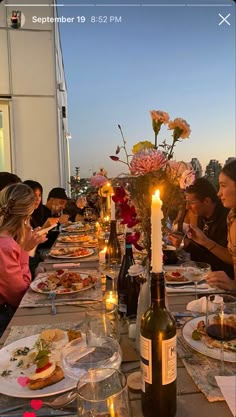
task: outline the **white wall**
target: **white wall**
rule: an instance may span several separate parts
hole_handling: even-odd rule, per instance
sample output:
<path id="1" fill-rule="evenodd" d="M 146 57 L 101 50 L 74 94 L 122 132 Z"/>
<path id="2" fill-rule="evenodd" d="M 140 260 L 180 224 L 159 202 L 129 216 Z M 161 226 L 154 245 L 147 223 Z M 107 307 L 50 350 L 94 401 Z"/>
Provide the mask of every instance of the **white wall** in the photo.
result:
<path id="1" fill-rule="evenodd" d="M 10 103 L 10 114 L 12 161 L 12 171 L 18 175 L 24 180 L 29 179 L 34 179 L 40 182 L 44 189 L 44 198 L 50 189 L 57 186 L 62 186 L 68 189 L 69 176 L 68 171 L 68 156 L 66 150 L 65 134 L 68 130 L 67 119 L 62 119 L 61 105 L 67 106 L 67 93 L 58 91 L 58 83 L 65 81 L 58 31 L 51 22 L 43 25 L 32 23 L 32 14 L 39 17 L 54 15 L 54 7 L 4 7 L 4 1 L 0 5 L 0 57 L 1 61 L 0 96 Z M 19 29 L 13 29 L 9 27 L 8 23 L 12 10 L 22 10 L 25 17 L 25 25 Z M 22 3 L 38 4 L 38 0 L 26 0 Z M 53 3 L 52 0 L 46 3 Z"/>

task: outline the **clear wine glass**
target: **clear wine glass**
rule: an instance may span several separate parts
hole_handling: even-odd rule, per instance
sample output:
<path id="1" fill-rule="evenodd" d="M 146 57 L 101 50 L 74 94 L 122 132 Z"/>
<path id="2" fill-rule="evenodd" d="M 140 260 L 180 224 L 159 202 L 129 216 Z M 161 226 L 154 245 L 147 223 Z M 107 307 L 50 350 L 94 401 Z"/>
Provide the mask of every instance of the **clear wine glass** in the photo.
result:
<path id="1" fill-rule="evenodd" d="M 188 279 L 189 281 L 194 283 L 195 289 L 195 299 L 197 299 L 197 287 L 199 282 L 204 280 L 207 276 L 210 271 L 211 271 L 211 266 L 207 263 L 203 262 L 187 261 L 189 262 L 184 262 L 181 266 L 183 269 L 183 273 L 184 277 Z"/>
<path id="2" fill-rule="evenodd" d="M 88 221 L 88 222 L 92 222 L 94 215 L 94 209 L 89 207 L 86 207 L 84 213 L 84 219 Z"/>
<path id="3" fill-rule="evenodd" d="M 214 386 L 218 386 L 216 381 L 215 376 L 229 376 L 235 374 L 225 369 L 224 362 L 224 346 L 225 342 L 229 342 L 234 339 L 236 339 L 236 297 L 226 294 L 219 294 L 217 295 L 209 295 L 207 299 L 206 329 L 206 333 L 212 338 L 220 341 L 220 365 L 219 370 L 208 372 L 207 378 L 209 383 Z"/>

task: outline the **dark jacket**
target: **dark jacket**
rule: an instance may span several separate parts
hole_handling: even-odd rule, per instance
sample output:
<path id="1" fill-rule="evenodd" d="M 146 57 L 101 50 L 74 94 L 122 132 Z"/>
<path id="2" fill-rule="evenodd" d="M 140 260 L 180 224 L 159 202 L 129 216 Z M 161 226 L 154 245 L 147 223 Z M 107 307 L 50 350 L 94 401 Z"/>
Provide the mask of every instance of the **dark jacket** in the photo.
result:
<path id="1" fill-rule="evenodd" d="M 214 241 L 223 247 L 227 247 L 227 217 L 229 210 L 224 207 L 221 202 L 218 202 L 215 208 L 213 215 L 207 219 L 200 216 L 198 218 L 198 226 L 205 234 L 208 238 Z M 189 244 L 185 250 L 191 254 L 191 260 L 205 262 L 210 264 L 213 271 L 224 271 L 232 278 L 234 277 L 234 273 L 233 266 L 226 263 L 221 260 L 212 253 L 202 246 L 191 240 Z"/>

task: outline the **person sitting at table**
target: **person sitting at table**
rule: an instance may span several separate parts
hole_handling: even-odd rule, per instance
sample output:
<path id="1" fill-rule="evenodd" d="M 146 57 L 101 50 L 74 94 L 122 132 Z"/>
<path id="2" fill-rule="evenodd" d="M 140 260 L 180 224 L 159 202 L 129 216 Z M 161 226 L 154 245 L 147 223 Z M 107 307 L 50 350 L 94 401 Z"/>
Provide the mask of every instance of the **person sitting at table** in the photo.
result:
<path id="1" fill-rule="evenodd" d="M 23 183 L 28 185 L 33 191 L 35 196 L 35 208 L 32 214 L 31 219 L 31 224 L 33 228 L 39 227 L 46 228 L 58 223 L 58 218 L 53 217 L 49 217 L 45 220 L 46 215 L 45 214 L 45 210 L 43 207 L 42 199 L 43 197 L 43 189 L 42 185 L 38 182 L 33 180 L 25 180 Z"/>
<path id="2" fill-rule="evenodd" d="M 219 271 L 209 273 L 207 280 L 211 286 L 220 288 L 224 290 L 236 291 L 236 159 L 233 160 L 225 165 L 219 175 L 219 184 L 220 186 L 218 194 L 224 206 L 225 207 L 230 209 L 227 219 L 228 231 L 228 249 L 223 246 L 217 241 L 201 232 L 198 228 L 191 227 L 191 239 L 199 243 L 203 247 L 211 251 L 216 256 L 224 262 L 228 262 L 229 258 L 233 264 L 234 270 L 234 276 L 227 274 L 227 271 L 223 268 L 219 268 Z"/>
<path id="3" fill-rule="evenodd" d="M 11 319 L 23 296 L 29 287 L 31 280 L 31 276 L 29 268 L 29 256 L 28 252 L 40 243 L 46 241 L 46 235 L 37 235 L 38 229 L 33 232 L 30 223 L 30 217 L 34 209 L 35 199 L 33 191 L 25 184 L 20 183 L 10 185 L 4 188 L 0 193 L 0 335 L 2 334 Z"/>
<path id="4" fill-rule="evenodd" d="M 43 210 L 42 198 L 43 194 L 43 189 L 42 185 L 38 182 L 33 180 L 27 180 L 23 182 L 23 183 L 29 186 L 33 190 L 35 197 L 35 207 L 33 212 L 31 216 L 30 223 L 33 228 L 41 227 L 46 228 L 54 224 L 56 225 L 58 222 L 58 218 L 51 217 L 45 220 Z M 35 271 L 38 265 L 43 259 L 40 254 L 40 250 L 36 248 L 30 253 L 29 261 L 29 265 L 31 273 L 32 279 L 36 278 L 35 277 Z"/>
<path id="5" fill-rule="evenodd" d="M 8 185 L 16 183 L 21 183 L 21 179 L 15 174 L 7 172 L 0 172 L 0 191 Z"/>
<path id="6" fill-rule="evenodd" d="M 65 208 L 68 198 L 64 188 L 56 187 L 51 190 L 48 195 L 46 205 L 42 205 L 42 221 L 45 222 L 50 219 L 54 217 L 54 222 L 62 224 L 67 222 L 69 218 L 68 214 L 61 214 Z M 50 249 L 53 244 L 58 236 L 59 230 L 52 229 L 54 230 L 48 232 L 48 238 L 46 242 L 38 248 L 41 251 L 45 249 Z"/>
<path id="7" fill-rule="evenodd" d="M 211 183 L 207 179 L 202 177 L 197 179 L 186 191 L 186 209 L 191 208 L 192 212 L 198 216 L 197 222 L 197 226 L 191 225 L 191 232 L 199 230 L 207 238 L 226 248 L 227 248 L 227 217 L 229 210 L 223 206 L 217 195 L 217 191 Z M 188 233 L 188 237 L 185 238 L 184 243 L 184 250 L 190 253 L 191 260 L 205 262 L 211 265 L 212 270 L 222 270 L 228 273 L 231 278 L 234 274 L 232 263 L 232 258 L 229 254 L 224 260 L 222 260 L 212 252 L 213 244 L 206 246 L 202 245 L 199 240 L 197 243 L 194 233 Z M 180 237 L 175 237 L 174 234 L 167 236 L 175 246 L 178 246 Z"/>

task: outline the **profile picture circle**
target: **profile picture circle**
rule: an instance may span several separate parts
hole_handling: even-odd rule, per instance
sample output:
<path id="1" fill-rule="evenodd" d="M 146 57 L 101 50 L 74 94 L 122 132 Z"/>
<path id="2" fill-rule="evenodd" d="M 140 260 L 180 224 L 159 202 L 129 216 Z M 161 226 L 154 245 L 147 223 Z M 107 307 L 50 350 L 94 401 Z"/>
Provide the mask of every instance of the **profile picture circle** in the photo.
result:
<path id="1" fill-rule="evenodd" d="M 19 10 L 12 10 L 9 15 L 8 22 L 8 26 L 13 29 L 18 29 L 24 26 L 25 22 L 25 17 L 23 13 Z"/>

